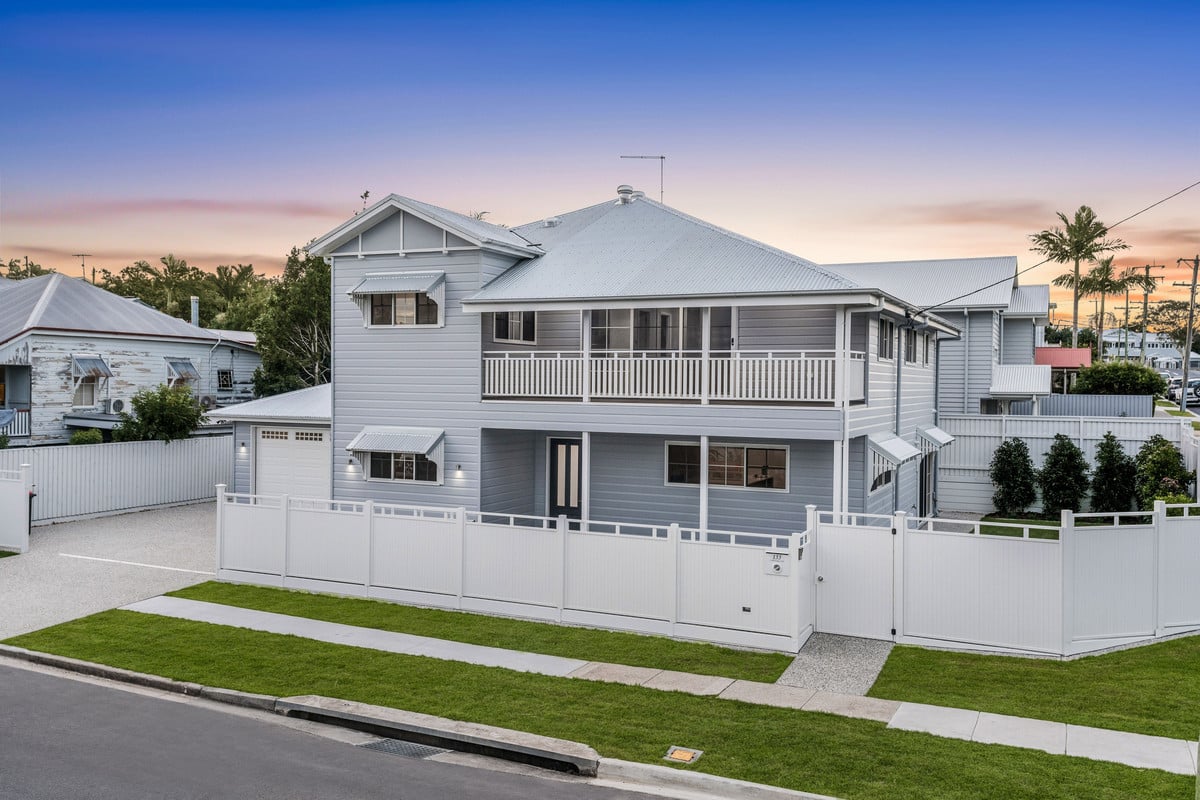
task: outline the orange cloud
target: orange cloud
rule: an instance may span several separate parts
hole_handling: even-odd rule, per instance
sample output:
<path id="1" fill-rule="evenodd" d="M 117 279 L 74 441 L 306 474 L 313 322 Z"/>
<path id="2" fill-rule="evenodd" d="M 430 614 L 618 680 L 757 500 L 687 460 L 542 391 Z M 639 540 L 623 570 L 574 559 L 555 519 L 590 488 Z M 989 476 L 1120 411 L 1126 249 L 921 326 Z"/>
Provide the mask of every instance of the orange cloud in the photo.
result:
<path id="1" fill-rule="evenodd" d="M 65 219 L 75 222 L 154 214 L 249 214 L 293 218 L 339 218 L 345 215 L 344 208 L 311 203 L 270 201 L 235 201 L 183 198 L 149 198 L 145 199 L 102 201 L 77 201 L 5 212 L 9 221 L 45 222 L 52 220 Z"/>
<path id="2" fill-rule="evenodd" d="M 905 220 L 923 224 L 938 225 L 995 225 L 1034 232 L 1049 226 L 1056 218 L 1053 209 L 1046 204 L 1034 201 L 993 202 L 985 201 L 966 201 L 959 203 L 948 203 L 916 206 L 899 210 L 898 215 Z"/>

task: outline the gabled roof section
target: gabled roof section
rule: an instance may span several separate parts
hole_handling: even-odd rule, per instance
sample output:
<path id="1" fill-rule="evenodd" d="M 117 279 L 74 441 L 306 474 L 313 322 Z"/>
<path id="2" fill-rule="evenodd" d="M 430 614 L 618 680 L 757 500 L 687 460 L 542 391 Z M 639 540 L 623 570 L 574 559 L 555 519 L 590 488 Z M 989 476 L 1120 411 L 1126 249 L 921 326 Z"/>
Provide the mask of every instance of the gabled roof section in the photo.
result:
<path id="1" fill-rule="evenodd" d="M 0 291 L 0 345 L 30 331 L 37 330 L 103 334 L 144 337 L 187 339 L 215 342 L 218 337 L 204 329 L 136 303 L 81 280 L 55 273 L 16 282 Z"/>
<path id="2" fill-rule="evenodd" d="M 332 406 L 331 383 L 316 386 L 246 402 L 233 406 L 208 412 L 208 419 L 223 421 L 309 422 L 316 423 L 331 423 Z"/>
<path id="3" fill-rule="evenodd" d="M 508 269 L 465 303 L 560 301 L 832 292 L 860 289 L 855 282 L 804 259 L 698 219 L 642 196 L 629 203 L 609 201 L 541 222 L 520 226 L 512 230 L 540 246 L 545 254 Z"/>
<path id="4" fill-rule="evenodd" d="M 875 288 L 924 308 L 939 306 L 934 311 L 969 308 L 1006 308 L 1011 301 L 1016 281 L 1017 260 L 1015 256 L 975 258 L 830 264 L 825 269 L 841 274 L 865 287 Z"/>
<path id="5" fill-rule="evenodd" d="M 1014 286 L 1008 307 L 1003 312 L 1006 317 L 1049 317 L 1050 303 L 1049 285 Z"/>
<path id="6" fill-rule="evenodd" d="M 528 257 L 538 255 L 541 251 L 510 229 L 433 205 L 395 194 L 391 194 L 369 208 L 349 219 L 308 245 L 306 249 L 311 255 L 322 256 L 328 255 L 352 238 L 369 230 L 399 210 L 405 211 L 445 229 L 461 238 L 485 248 L 498 249 L 504 252 Z"/>

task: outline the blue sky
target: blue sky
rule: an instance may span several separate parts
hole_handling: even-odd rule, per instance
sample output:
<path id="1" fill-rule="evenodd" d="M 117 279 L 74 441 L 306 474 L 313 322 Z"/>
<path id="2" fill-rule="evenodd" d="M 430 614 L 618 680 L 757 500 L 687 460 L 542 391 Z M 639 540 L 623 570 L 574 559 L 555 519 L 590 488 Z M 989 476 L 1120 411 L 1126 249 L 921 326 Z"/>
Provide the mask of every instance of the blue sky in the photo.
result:
<path id="1" fill-rule="evenodd" d="M 1053 213 L 1087 203 L 1112 222 L 1200 178 L 1200 57 L 1186 37 L 1200 27 L 1197 3 L 1104 4 L 532 3 L 324 4 L 262 2 L 189 4 L 77 3 L 0 10 L 0 92 L 9 113 L 0 134 L 0 258 L 23 256 L 68 269 L 72 252 L 95 252 L 98 265 L 112 268 L 171 252 L 203 266 L 250 261 L 271 269 L 290 248 L 323 233 L 361 205 L 357 195 L 397 192 L 513 225 L 605 199 L 623 181 L 657 193 L 658 164 L 617 159 L 626 153 L 665 153 L 667 203 L 817 261 L 1013 254 L 1032 265 L 1025 234 L 1053 223 Z M 1169 260 L 1200 250 L 1199 189 L 1124 226 L 1128 263 Z"/>

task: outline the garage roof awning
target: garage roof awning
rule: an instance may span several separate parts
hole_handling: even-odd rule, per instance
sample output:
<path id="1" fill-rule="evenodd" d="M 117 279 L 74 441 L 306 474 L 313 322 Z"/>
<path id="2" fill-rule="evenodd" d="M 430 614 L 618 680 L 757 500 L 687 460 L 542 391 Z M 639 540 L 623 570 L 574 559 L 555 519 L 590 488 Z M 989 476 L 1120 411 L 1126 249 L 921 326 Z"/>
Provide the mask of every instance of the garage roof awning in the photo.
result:
<path id="1" fill-rule="evenodd" d="M 181 379 L 187 381 L 198 381 L 201 376 L 190 360 L 186 359 L 168 359 L 167 364 L 172 378 Z"/>
<path id="2" fill-rule="evenodd" d="M 72 355 L 72 377 L 83 378 L 89 377 L 100 378 L 112 378 L 113 374 L 103 358 L 96 356 L 88 356 Z"/>
<path id="3" fill-rule="evenodd" d="M 444 431 L 440 429 L 413 427 L 381 426 L 367 426 L 345 447 L 348 452 L 360 452 L 417 453 L 428 457 L 438 448 L 444 437 Z"/>
<path id="4" fill-rule="evenodd" d="M 923 441 L 931 444 L 936 450 L 953 442 L 956 438 L 936 426 L 924 426 L 918 429 L 919 434 Z"/>
<path id="5" fill-rule="evenodd" d="M 375 294 L 428 293 L 444 280 L 446 274 L 442 271 L 368 276 L 347 293 L 353 296 L 359 296 Z"/>
<path id="6" fill-rule="evenodd" d="M 989 394 L 995 398 L 1026 398 L 1051 394 L 1051 367 L 1047 365 L 994 365 L 992 369 L 992 378 Z"/>
<path id="7" fill-rule="evenodd" d="M 894 434 L 868 434 L 868 443 L 871 449 L 893 464 L 898 466 L 909 461 L 920 457 L 923 452 Z"/>

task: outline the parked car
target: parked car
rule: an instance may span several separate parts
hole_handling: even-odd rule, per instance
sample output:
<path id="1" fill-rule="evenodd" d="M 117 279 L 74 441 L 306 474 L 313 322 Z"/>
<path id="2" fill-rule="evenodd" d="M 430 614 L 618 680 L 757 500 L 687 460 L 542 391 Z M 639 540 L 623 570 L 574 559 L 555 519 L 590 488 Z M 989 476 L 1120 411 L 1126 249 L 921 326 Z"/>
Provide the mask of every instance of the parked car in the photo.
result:
<path id="1" fill-rule="evenodd" d="M 1200 379 L 1189 379 L 1186 394 L 1188 404 L 1200 402 Z M 1177 402 L 1180 400 L 1180 393 L 1182 382 L 1180 379 L 1180 382 L 1172 385 L 1168 390 L 1167 397 L 1170 401 Z"/>

